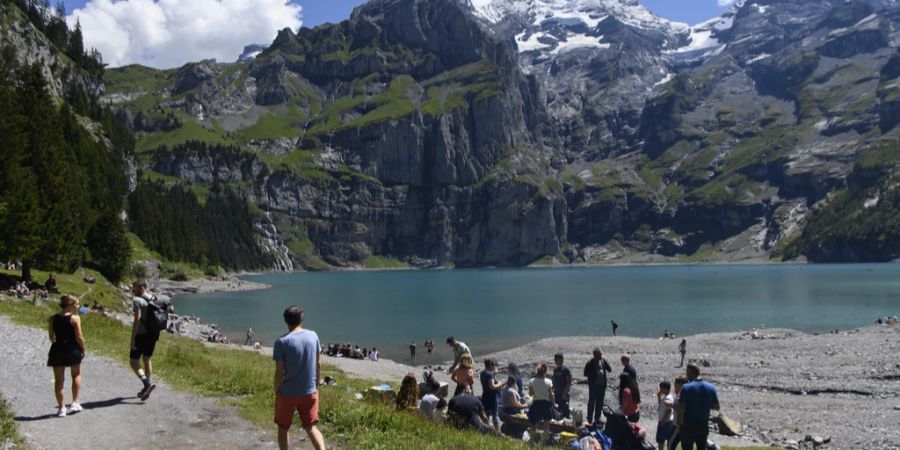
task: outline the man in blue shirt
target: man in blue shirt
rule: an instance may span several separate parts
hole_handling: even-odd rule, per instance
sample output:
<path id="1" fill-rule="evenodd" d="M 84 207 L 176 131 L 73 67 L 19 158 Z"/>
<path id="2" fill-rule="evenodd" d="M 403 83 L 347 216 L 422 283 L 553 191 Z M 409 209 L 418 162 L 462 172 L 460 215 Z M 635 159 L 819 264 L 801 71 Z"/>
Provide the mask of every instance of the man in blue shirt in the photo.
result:
<path id="1" fill-rule="evenodd" d="M 322 350 L 317 334 L 313 331 L 304 329 L 300 326 L 304 318 L 303 309 L 297 306 L 291 306 L 284 311 L 283 316 L 289 332 L 275 341 L 273 349 L 273 359 L 276 364 L 274 380 L 274 388 L 276 396 L 275 407 L 275 422 L 278 426 L 278 438 L 280 450 L 289 449 L 289 433 L 295 411 L 299 412 L 302 425 L 316 450 L 325 450 L 324 438 L 317 427 L 318 419 L 318 403 L 317 388 L 319 384 L 320 374 L 319 356 Z"/>
<path id="2" fill-rule="evenodd" d="M 700 378 L 700 369 L 696 364 L 692 363 L 687 366 L 686 373 L 688 381 L 682 389 L 677 405 L 684 410 L 683 427 L 681 431 L 682 450 L 706 449 L 709 431 L 708 422 L 711 408 L 718 411 L 720 407 L 716 389 L 712 384 Z"/>

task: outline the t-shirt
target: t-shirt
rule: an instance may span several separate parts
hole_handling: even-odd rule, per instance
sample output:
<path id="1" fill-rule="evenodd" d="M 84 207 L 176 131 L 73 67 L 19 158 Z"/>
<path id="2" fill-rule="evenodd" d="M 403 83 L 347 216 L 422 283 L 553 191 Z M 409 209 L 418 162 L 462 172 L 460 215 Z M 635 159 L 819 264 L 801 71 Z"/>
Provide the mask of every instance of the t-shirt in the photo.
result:
<path id="1" fill-rule="evenodd" d="M 635 369 L 633 365 L 629 364 L 629 365 L 624 367 L 623 372 L 627 373 L 628 374 L 635 380 L 637 380 L 637 374 Z"/>
<path id="2" fill-rule="evenodd" d="M 379 355 L 379 354 L 377 351 L 373 351 L 369 353 L 368 358 L 372 361 L 378 361 Z"/>
<path id="3" fill-rule="evenodd" d="M 457 341 L 455 346 L 453 348 L 455 358 L 457 358 L 464 354 L 472 354 L 469 348 L 464 342 Z"/>
<path id="4" fill-rule="evenodd" d="M 495 411 L 497 408 L 499 391 L 491 389 L 495 377 L 493 372 L 485 370 L 481 372 L 480 379 L 482 390 L 482 404 L 487 411 Z"/>
<path id="5" fill-rule="evenodd" d="M 598 387 L 607 385 L 607 375 L 612 369 L 608 362 L 604 359 L 602 359 L 598 362 L 592 358 L 585 364 L 584 375 L 587 379 L 590 386 Z"/>
<path id="6" fill-rule="evenodd" d="M 143 322 L 146 312 L 148 304 L 146 300 L 141 297 L 133 297 L 132 308 L 132 312 L 135 313 L 140 311 L 141 320 L 139 320 L 137 328 L 137 334 L 146 334 L 147 332 L 146 328 Z"/>
<path id="7" fill-rule="evenodd" d="M 452 398 L 448 405 L 449 410 L 456 414 L 467 422 L 473 423 L 476 418 L 480 418 L 480 414 L 485 411 L 484 407 L 480 399 L 473 395 L 463 394 Z"/>
<path id="8" fill-rule="evenodd" d="M 518 409 L 515 405 L 517 403 L 521 404 L 521 398 L 515 386 L 511 387 L 505 385 L 502 389 L 501 400 L 501 404 L 504 409 Z"/>
<path id="9" fill-rule="evenodd" d="M 630 388 L 625 388 L 623 391 L 621 409 L 623 413 L 627 416 L 632 415 L 636 413 L 640 410 L 639 405 L 635 403 L 632 391 Z"/>
<path id="10" fill-rule="evenodd" d="M 533 400 L 550 400 L 550 391 L 553 386 L 553 382 L 548 378 L 540 378 L 536 377 L 531 379 L 528 383 L 533 394 Z"/>
<path id="11" fill-rule="evenodd" d="M 658 408 L 658 419 L 663 422 L 674 421 L 674 396 L 670 393 L 660 398 Z"/>
<path id="12" fill-rule="evenodd" d="M 303 330 L 299 332 L 289 332 L 275 341 L 273 348 L 273 360 L 284 362 L 284 371 L 283 380 L 279 390 L 280 394 L 292 397 L 298 397 L 311 395 L 317 391 L 316 380 L 316 367 L 317 357 L 322 349 L 318 336 L 313 330 Z"/>
<path id="13" fill-rule="evenodd" d="M 703 380 L 697 380 L 686 383 L 683 387 L 678 402 L 684 405 L 684 425 L 696 425 L 703 426 L 707 424 L 712 406 L 717 405 L 719 401 L 716 389 L 712 384 Z"/>
<path id="14" fill-rule="evenodd" d="M 553 379 L 554 394 L 557 399 L 565 399 L 565 389 L 567 385 L 567 381 L 571 381 L 572 376 L 569 367 L 563 366 L 554 368 Z"/>
<path id="15" fill-rule="evenodd" d="M 422 397 L 419 408 L 421 413 L 427 418 L 435 421 L 441 418 L 440 410 L 438 410 L 437 406 L 439 402 L 439 398 L 433 394 L 427 394 Z"/>

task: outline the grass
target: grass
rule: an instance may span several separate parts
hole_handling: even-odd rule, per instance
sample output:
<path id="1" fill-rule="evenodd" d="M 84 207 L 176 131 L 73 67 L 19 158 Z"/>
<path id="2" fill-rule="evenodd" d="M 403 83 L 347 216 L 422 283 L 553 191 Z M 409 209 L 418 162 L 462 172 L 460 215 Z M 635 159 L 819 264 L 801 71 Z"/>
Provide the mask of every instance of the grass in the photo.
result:
<path id="1" fill-rule="evenodd" d="M 82 304 L 91 304 L 95 301 L 101 305 L 111 309 L 119 311 L 124 309 L 115 287 L 110 283 L 97 271 L 90 269 L 80 269 L 71 274 L 32 269 L 32 278 L 35 282 L 43 284 L 51 273 L 56 277 L 60 294 L 52 294 L 50 298 L 54 302 L 62 294 L 72 294 L 82 298 Z M 0 268 L 0 277 L 4 276 L 18 279 L 21 275 L 20 271 L 10 271 Z M 88 284 L 83 281 L 82 270 L 87 274 L 92 275 L 97 281 L 93 284 Z M 83 297 L 90 288 L 91 293 L 87 297 Z"/>
<path id="2" fill-rule="evenodd" d="M 0 393 L 0 448 L 12 450 L 25 450 L 24 440 L 18 432 L 13 419 L 14 415 L 9 404 Z"/>
<path id="3" fill-rule="evenodd" d="M 372 255 L 367 257 L 361 261 L 363 267 L 371 269 L 400 269 L 409 268 L 409 265 L 401 261 L 395 259 L 379 256 Z"/>
<path id="4" fill-rule="evenodd" d="M 220 130 L 210 130 L 198 123 L 191 117 L 181 113 L 176 113 L 182 122 L 182 126 L 172 130 L 163 132 L 148 134 L 141 134 L 138 140 L 137 147 L 137 151 L 146 151 L 158 148 L 165 145 L 171 148 L 185 143 L 188 141 L 200 141 L 219 144 L 229 144 L 228 140 L 223 137 L 224 132 Z"/>
<path id="5" fill-rule="evenodd" d="M 306 116 L 297 105 L 289 105 L 287 112 L 273 113 L 267 113 L 262 115 L 255 124 L 240 130 L 239 133 L 241 137 L 247 140 L 257 140 L 283 138 L 285 137 L 294 138 L 301 135 Z"/>
<path id="6" fill-rule="evenodd" d="M 131 257 L 133 261 L 142 260 L 151 260 L 160 262 L 161 277 L 171 279 L 175 278 L 192 279 L 203 278 L 207 271 L 194 263 L 171 261 L 146 246 L 138 236 L 132 233 L 128 233 L 128 237 L 131 244 L 132 252 Z"/>

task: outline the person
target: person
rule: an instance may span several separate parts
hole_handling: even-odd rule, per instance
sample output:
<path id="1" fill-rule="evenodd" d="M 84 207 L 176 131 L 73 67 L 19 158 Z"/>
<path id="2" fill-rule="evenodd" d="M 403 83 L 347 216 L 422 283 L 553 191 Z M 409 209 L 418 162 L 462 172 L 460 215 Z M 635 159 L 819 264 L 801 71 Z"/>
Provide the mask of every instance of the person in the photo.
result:
<path id="1" fill-rule="evenodd" d="M 509 375 L 505 384 L 502 389 L 501 398 L 502 413 L 506 415 L 516 415 L 526 410 L 527 406 L 522 398 L 519 394 L 515 376 Z"/>
<path id="2" fill-rule="evenodd" d="M 275 416 L 274 420 L 278 427 L 278 441 L 280 450 L 287 450 L 290 445 L 289 431 L 293 421 L 294 411 L 298 412 L 304 429 L 316 450 L 325 450 L 324 438 L 317 427 L 319 404 L 317 392 L 321 374 L 319 356 L 322 349 L 318 336 L 314 331 L 303 328 L 304 310 L 297 305 L 286 308 L 283 317 L 289 331 L 275 341 L 273 348 L 273 359 L 275 363 L 274 388 L 275 394 Z"/>
<path id="3" fill-rule="evenodd" d="M 673 400 L 677 400 L 674 403 L 674 424 L 675 426 L 672 435 L 669 440 L 668 450 L 674 450 L 681 442 L 681 430 L 683 427 L 683 409 L 678 406 L 677 401 L 682 391 L 683 385 L 688 381 L 685 375 L 678 375 L 675 379 Z"/>
<path id="4" fill-rule="evenodd" d="M 520 372 L 516 364 L 511 362 L 508 365 L 507 369 L 508 375 L 516 378 L 516 384 L 519 397 L 524 399 L 525 396 L 524 385 Z"/>
<path id="5" fill-rule="evenodd" d="M 495 378 L 496 362 L 489 358 L 484 360 L 485 370 L 480 373 L 480 379 L 482 390 L 482 403 L 485 409 L 486 414 L 497 432 L 500 431 L 499 403 L 498 398 L 502 385 Z"/>
<path id="6" fill-rule="evenodd" d="M 679 367 L 683 367 L 686 353 L 686 339 L 682 339 L 681 343 L 679 345 L 679 352 L 681 356 L 681 361 Z"/>
<path id="7" fill-rule="evenodd" d="M 416 349 L 417 347 L 415 341 L 411 341 L 409 346 L 410 356 L 410 361 L 411 359 L 413 365 L 415 364 L 416 358 Z"/>
<path id="8" fill-rule="evenodd" d="M 57 293 L 59 292 L 57 280 L 53 274 L 49 274 L 44 286 L 48 293 Z"/>
<path id="9" fill-rule="evenodd" d="M 434 344 L 433 340 L 429 339 L 425 341 L 425 346 L 428 354 L 430 354 L 432 353 L 434 348 Z"/>
<path id="10" fill-rule="evenodd" d="M 612 371 L 612 367 L 602 355 L 600 348 L 593 349 L 593 358 L 588 361 L 584 368 L 584 375 L 587 379 L 588 383 L 588 398 L 586 419 L 588 423 L 597 423 L 601 420 L 606 391 L 608 383 L 608 373 Z"/>
<path id="11" fill-rule="evenodd" d="M 565 418 L 569 418 L 571 415 L 569 402 L 570 400 L 570 391 L 572 383 L 572 377 L 570 369 L 564 365 L 564 355 L 561 353 L 555 353 L 554 358 L 555 366 L 552 380 L 554 388 L 554 396 L 559 413 Z"/>
<path id="12" fill-rule="evenodd" d="M 471 357 L 472 356 L 471 352 L 469 348 L 464 342 L 458 341 L 452 336 L 451 336 L 446 339 L 446 343 L 451 347 L 454 353 L 454 361 L 450 368 L 448 369 L 447 373 L 452 374 L 456 370 L 460 363 L 462 356 L 467 354 Z"/>
<path id="13" fill-rule="evenodd" d="M 152 359 L 161 330 L 148 328 L 150 303 L 153 303 L 154 308 L 170 312 L 172 309 L 170 304 L 157 298 L 148 291 L 146 282 L 141 279 L 133 283 L 132 290 L 134 297 L 132 303 L 133 320 L 129 355 L 131 369 L 140 380 L 143 386 L 137 396 L 143 401 L 147 400 L 156 386 L 151 380 L 153 368 Z M 143 369 L 139 366 L 142 359 Z"/>
<path id="14" fill-rule="evenodd" d="M 535 436 L 536 428 L 538 424 L 543 424 L 544 438 L 548 437 L 549 433 L 549 421 L 555 418 L 554 408 L 553 387 L 553 383 L 551 379 L 547 377 L 548 367 L 546 363 L 540 363 L 537 368 L 537 372 L 535 377 L 529 380 L 529 392 L 533 399 L 532 403 L 528 411 L 528 417 L 531 424 L 531 435 Z"/>
<path id="15" fill-rule="evenodd" d="M 719 411 L 720 407 L 717 391 L 714 385 L 700 378 L 700 367 L 694 363 L 688 363 L 686 370 L 686 374 L 688 381 L 683 387 L 677 403 L 684 409 L 683 426 L 681 433 L 682 450 L 705 449 L 709 432 L 708 422 L 711 409 Z"/>
<path id="16" fill-rule="evenodd" d="M 422 398 L 420 402 L 419 409 L 420 413 L 428 419 L 432 421 L 439 421 L 442 417 L 442 411 L 445 402 L 438 397 L 440 390 L 440 383 L 434 379 L 432 372 L 425 372 L 424 376 L 427 392 Z"/>
<path id="17" fill-rule="evenodd" d="M 668 441 L 672 436 L 674 429 L 674 398 L 671 392 L 671 384 L 667 381 L 662 381 L 659 385 L 659 390 L 657 395 L 658 405 L 658 420 L 656 432 L 656 440 L 659 450 L 666 450 Z"/>
<path id="18" fill-rule="evenodd" d="M 619 326 L 614 320 L 611 320 L 611 323 L 613 336 L 616 336 L 617 334 L 617 330 Z"/>
<path id="19" fill-rule="evenodd" d="M 379 353 L 377 350 L 377 348 L 373 348 L 371 352 L 369 353 L 368 358 L 370 361 L 377 362 L 379 358 Z"/>
<path id="20" fill-rule="evenodd" d="M 454 396 L 460 395 L 466 386 L 471 387 L 474 383 L 474 360 L 470 354 L 463 354 L 460 363 L 451 375 L 451 380 L 458 384 L 454 392 Z"/>
<path id="21" fill-rule="evenodd" d="M 88 284 L 94 284 L 96 281 L 95 276 L 94 278 L 91 274 L 87 274 L 83 277 L 83 281 Z"/>
<path id="22" fill-rule="evenodd" d="M 245 345 L 250 345 L 253 341 L 255 336 L 255 332 L 252 328 L 248 328 L 246 335 Z"/>
<path id="23" fill-rule="evenodd" d="M 623 371 L 636 380 L 638 379 L 636 370 L 632 364 L 630 356 L 628 354 L 624 354 L 620 357 L 620 361 L 623 367 Z"/>
<path id="24" fill-rule="evenodd" d="M 452 421 L 460 428 L 469 426 L 482 433 L 489 434 L 494 434 L 497 432 L 487 424 L 488 419 L 483 405 L 480 399 L 472 394 L 471 386 L 467 385 L 462 393 L 452 398 L 449 403 L 448 407 Z"/>
<path id="25" fill-rule="evenodd" d="M 667 328 L 664 332 L 663 337 L 661 338 L 665 339 L 669 339 L 670 336 L 668 331 Z"/>
<path id="26" fill-rule="evenodd" d="M 638 423 L 640 419 L 640 403 L 639 390 L 637 387 L 637 381 L 626 372 L 620 373 L 618 398 L 621 412 L 626 416 L 629 422 Z"/>
<path id="27" fill-rule="evenodd" d="M 57 417 L 61 417 L 82 411 L 83 409 L 79 402 L 79 396 L 81 381 L 80 366 L 85 354 L 85 343 L 82 330 L 80 317 L 76 314 L 79 304 L 79 299 L 72 295 L 64 295 L 60 301 L 61 311 L 50 317 L 48 330 L 51 346 L 48 356 L 47 366 L 52 367 L 54 375 L 54 390 L 58 406 Z M 64 403 L 65 367 L 70 369 L 72 397 L 72 401 L 67 412 Z"/>
<path id="28" fill-rule="evenodd" d="M 396 400 L 396 409 L 399 411 L 407 411 L 416 410 L 418 406 L 417 403 L 419 394 L 418 383 L 414 374 L 409 372 L 403 379 Z"/>

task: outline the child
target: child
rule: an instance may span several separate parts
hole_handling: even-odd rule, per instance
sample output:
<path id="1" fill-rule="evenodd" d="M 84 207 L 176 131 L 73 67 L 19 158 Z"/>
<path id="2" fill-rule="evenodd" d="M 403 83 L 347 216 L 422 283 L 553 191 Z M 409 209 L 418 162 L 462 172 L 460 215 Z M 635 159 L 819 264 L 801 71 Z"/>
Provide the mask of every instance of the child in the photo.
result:
<path id="1" fill-rule="evenodd" d="M 665 450 L 667 447 L 667 441 L 672 435 L 674 428 L 674 398 L 671 392 L 671 383 L 664 381 L 659 384 L 659 391 L 657 395 L 658 401 L 658 422 L 656 434 L 656 440 L 659 450 Z"/>
<path id="2" fill-rule="evenodd" d="M 676 404 L 674 413 L 675 419 L 675 427 L 669 439 L 668 450 L 674 450 L 680 444 L 681 436 L 680 430 L 681 430 L 683 423 L 683 418 L 684 410 L 682 406 Z M 680 375 L 675 378 L 674 391 L 673 398 L 679 398 L 684 385 L 687 381 L 687 377 L 684 375 Z"/>

